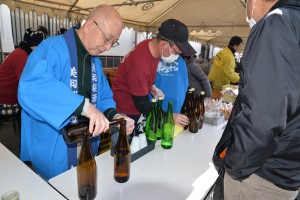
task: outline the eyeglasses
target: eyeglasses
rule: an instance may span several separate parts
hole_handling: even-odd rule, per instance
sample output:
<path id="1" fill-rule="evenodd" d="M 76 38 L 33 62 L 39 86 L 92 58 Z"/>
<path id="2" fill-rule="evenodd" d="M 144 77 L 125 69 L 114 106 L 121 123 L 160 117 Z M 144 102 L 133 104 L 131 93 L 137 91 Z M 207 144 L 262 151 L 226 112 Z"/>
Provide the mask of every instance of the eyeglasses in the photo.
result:
<path id="1" fill-rule="evenodd" d="M 162 40 L 166 41 L 170 44 L 169 45 L 174 51 L 177 55 L 179 55 L 183 52 L 180 51 L 177 51 L 174 47 L 175 43 L 172 41 L 168 39 L 161 36 L 162 38 Z"/>
<path id="2" fill-rule="evenodd" d="M 183 52 L 179 51 L 180 52 L 176 51 L 177 50 L 173 47 L 174 46 L 170 44 L 171 48 L 174 50 L 177 55 L 179 55 Z"/>
<path id="3" fill-rule="evenodd" d="M 101 32 L 104 38 L 104 43 L 107 45 L 111 45 L 111 47 L 116 47 L 120 45 L 118 42 L 119 41 L 113 41 L 112 39 L 108 39 L 105 35 L 104 33 L 96 21 L 93 21 L 99 29 Z"/>

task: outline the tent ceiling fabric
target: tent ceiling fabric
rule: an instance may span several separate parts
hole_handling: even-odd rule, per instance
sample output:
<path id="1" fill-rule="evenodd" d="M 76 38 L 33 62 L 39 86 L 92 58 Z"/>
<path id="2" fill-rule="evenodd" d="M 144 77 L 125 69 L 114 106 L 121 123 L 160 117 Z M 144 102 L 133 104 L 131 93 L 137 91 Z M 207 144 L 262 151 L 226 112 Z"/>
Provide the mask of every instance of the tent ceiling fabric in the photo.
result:
<path id="1" fill-rule="evenodd" d="M 189 27 L 190 37 L 193 40 L 221 46 L 226 46 L 233 35 L 238 35 L 243 38 L 245 45 L 250 29 L 245 20 L 245 13 L 244 0 L 147 0 L 86 0 L 4 0 L 0 0 L 0 4 L 7 4 L 13 11 L 16 7 L 20 7 L 26 14 L 33 9 L 39 15 L 46 13 L 51 17 L 58 16 L 61 18 L 68 16 L 72 19 L 76 19 L 80 21 L 86 18 L 91 9 L 100 4 L 108 4 L 113 5 L 119 12 L 124 20 L 125 26 L 133 28 L 140 31 L 151 31 L 155 32 L 163 21 L 169 18 L 174 18 L 183 22 Z M 137 5 L 127 5 L 133 3 Z"/>

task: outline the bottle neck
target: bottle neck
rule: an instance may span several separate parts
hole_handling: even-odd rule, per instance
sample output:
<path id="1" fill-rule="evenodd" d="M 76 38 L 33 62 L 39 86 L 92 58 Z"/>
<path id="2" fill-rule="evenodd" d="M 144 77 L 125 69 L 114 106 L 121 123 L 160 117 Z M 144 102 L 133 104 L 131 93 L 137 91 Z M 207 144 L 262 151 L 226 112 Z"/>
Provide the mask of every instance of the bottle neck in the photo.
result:
<path id="1" fill-rule="evenodd" d="M 126 120 L 124 120 L 125 122 L 122 121 L 120 127 L 120 135 L 123 137 L 127 138 L 126 129 Z"/>
<path id="2" fill-rule="evenodd" d="M 200 95 L 200 101 L 201 103 L 204 102 L 205 95 Z"/>
<path id="3" fill-rule="evenodd" d="M 168 108 L 167 114 L 170 115 L 171 114 L 172 116 L 173 112 L 173 106 L 174 105 L 170 104 L 169 103 Z"/>
<path id="4" fill-rule="evenodd" d="M 157 109 L 162 109 L 162 100 L 159 100 L 157 105 Z"/>
<path id="5" fill-rule="evenodd" d="M 86 132 L 84 132 L 83 134 L 83 138 L 82 142 L 83 140 L 82 144 L 83 148 L 90 149 L 91 149 L 90 142 L 89 134 Z"/>
<path id="6" fill-rule="evenodd" d="M 83 135 L 81 151 L 80 156 L 78 162 L 78 164 L 82 164 L 83 163 L 93 159 L 94 157 L 92 153 L 90 142 L 89 134 L 86 132 L 84 132 Z"/>
<path id="7" fill-rule="evenodd" d="M 151 102 L 150 111 L 151 112 L 155 110 L 156 106 L 155 104 L 157 104 L 155 102 Z"/>

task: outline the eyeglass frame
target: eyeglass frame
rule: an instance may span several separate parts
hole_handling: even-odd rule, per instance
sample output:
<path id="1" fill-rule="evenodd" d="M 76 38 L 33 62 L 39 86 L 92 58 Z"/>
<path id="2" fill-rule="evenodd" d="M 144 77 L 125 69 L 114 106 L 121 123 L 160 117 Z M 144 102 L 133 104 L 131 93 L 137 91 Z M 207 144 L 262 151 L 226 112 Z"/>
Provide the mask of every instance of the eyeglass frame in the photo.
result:
<path id="1" fill-rule="evenodd" d="M 175 42 L 172 41 L 160 35 L 161 39 L 161 40 L 166 41 L 168 42 L 170 46 L 178 56 L 179 55 L 182 53 L 179 49 L 179 52 L 172 46 L 176 45 Z"/>
<path id="2" fill-rule="evenodd" d="M 118 41 L 114 42 L 112 40 L 113 39 L 108 39 L 98 24 L 94 19 L 93 21 L 99 29 L 102 34 L 104 38 L 104 42 L 106 45 L 110 45 L 112 47 L 116 47 L 120 45 L 120 43 Z M 111 44 L 110 40 L 111 41 L 113 42 Z"/>

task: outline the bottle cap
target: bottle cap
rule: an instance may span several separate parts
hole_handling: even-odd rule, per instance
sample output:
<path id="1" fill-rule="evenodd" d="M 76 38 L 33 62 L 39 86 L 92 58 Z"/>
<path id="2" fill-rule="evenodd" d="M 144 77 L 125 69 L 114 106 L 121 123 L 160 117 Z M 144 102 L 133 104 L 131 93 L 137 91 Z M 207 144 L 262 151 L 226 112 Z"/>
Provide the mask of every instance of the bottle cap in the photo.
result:
<path id="1" fill-rule="evenodd" d="M 151 102 L 155 103 L 157 101 L 154 97 Z"/>
<path id="2" fill-rule="evenodd" d="M 200 93 L 201 95 L 205 95 L 205 91 L 201 91 Z"/>
<path id="3" fill-rule="evenodd" d="M 165 99 L 161 96 L 159 96 L 158 100 L 163 100 Z"/>
<path id="4" fill-rule="evenodd" d="M 194 91 L 195 91 L 195 88 L 192 88 L 189 90 Z"/>

